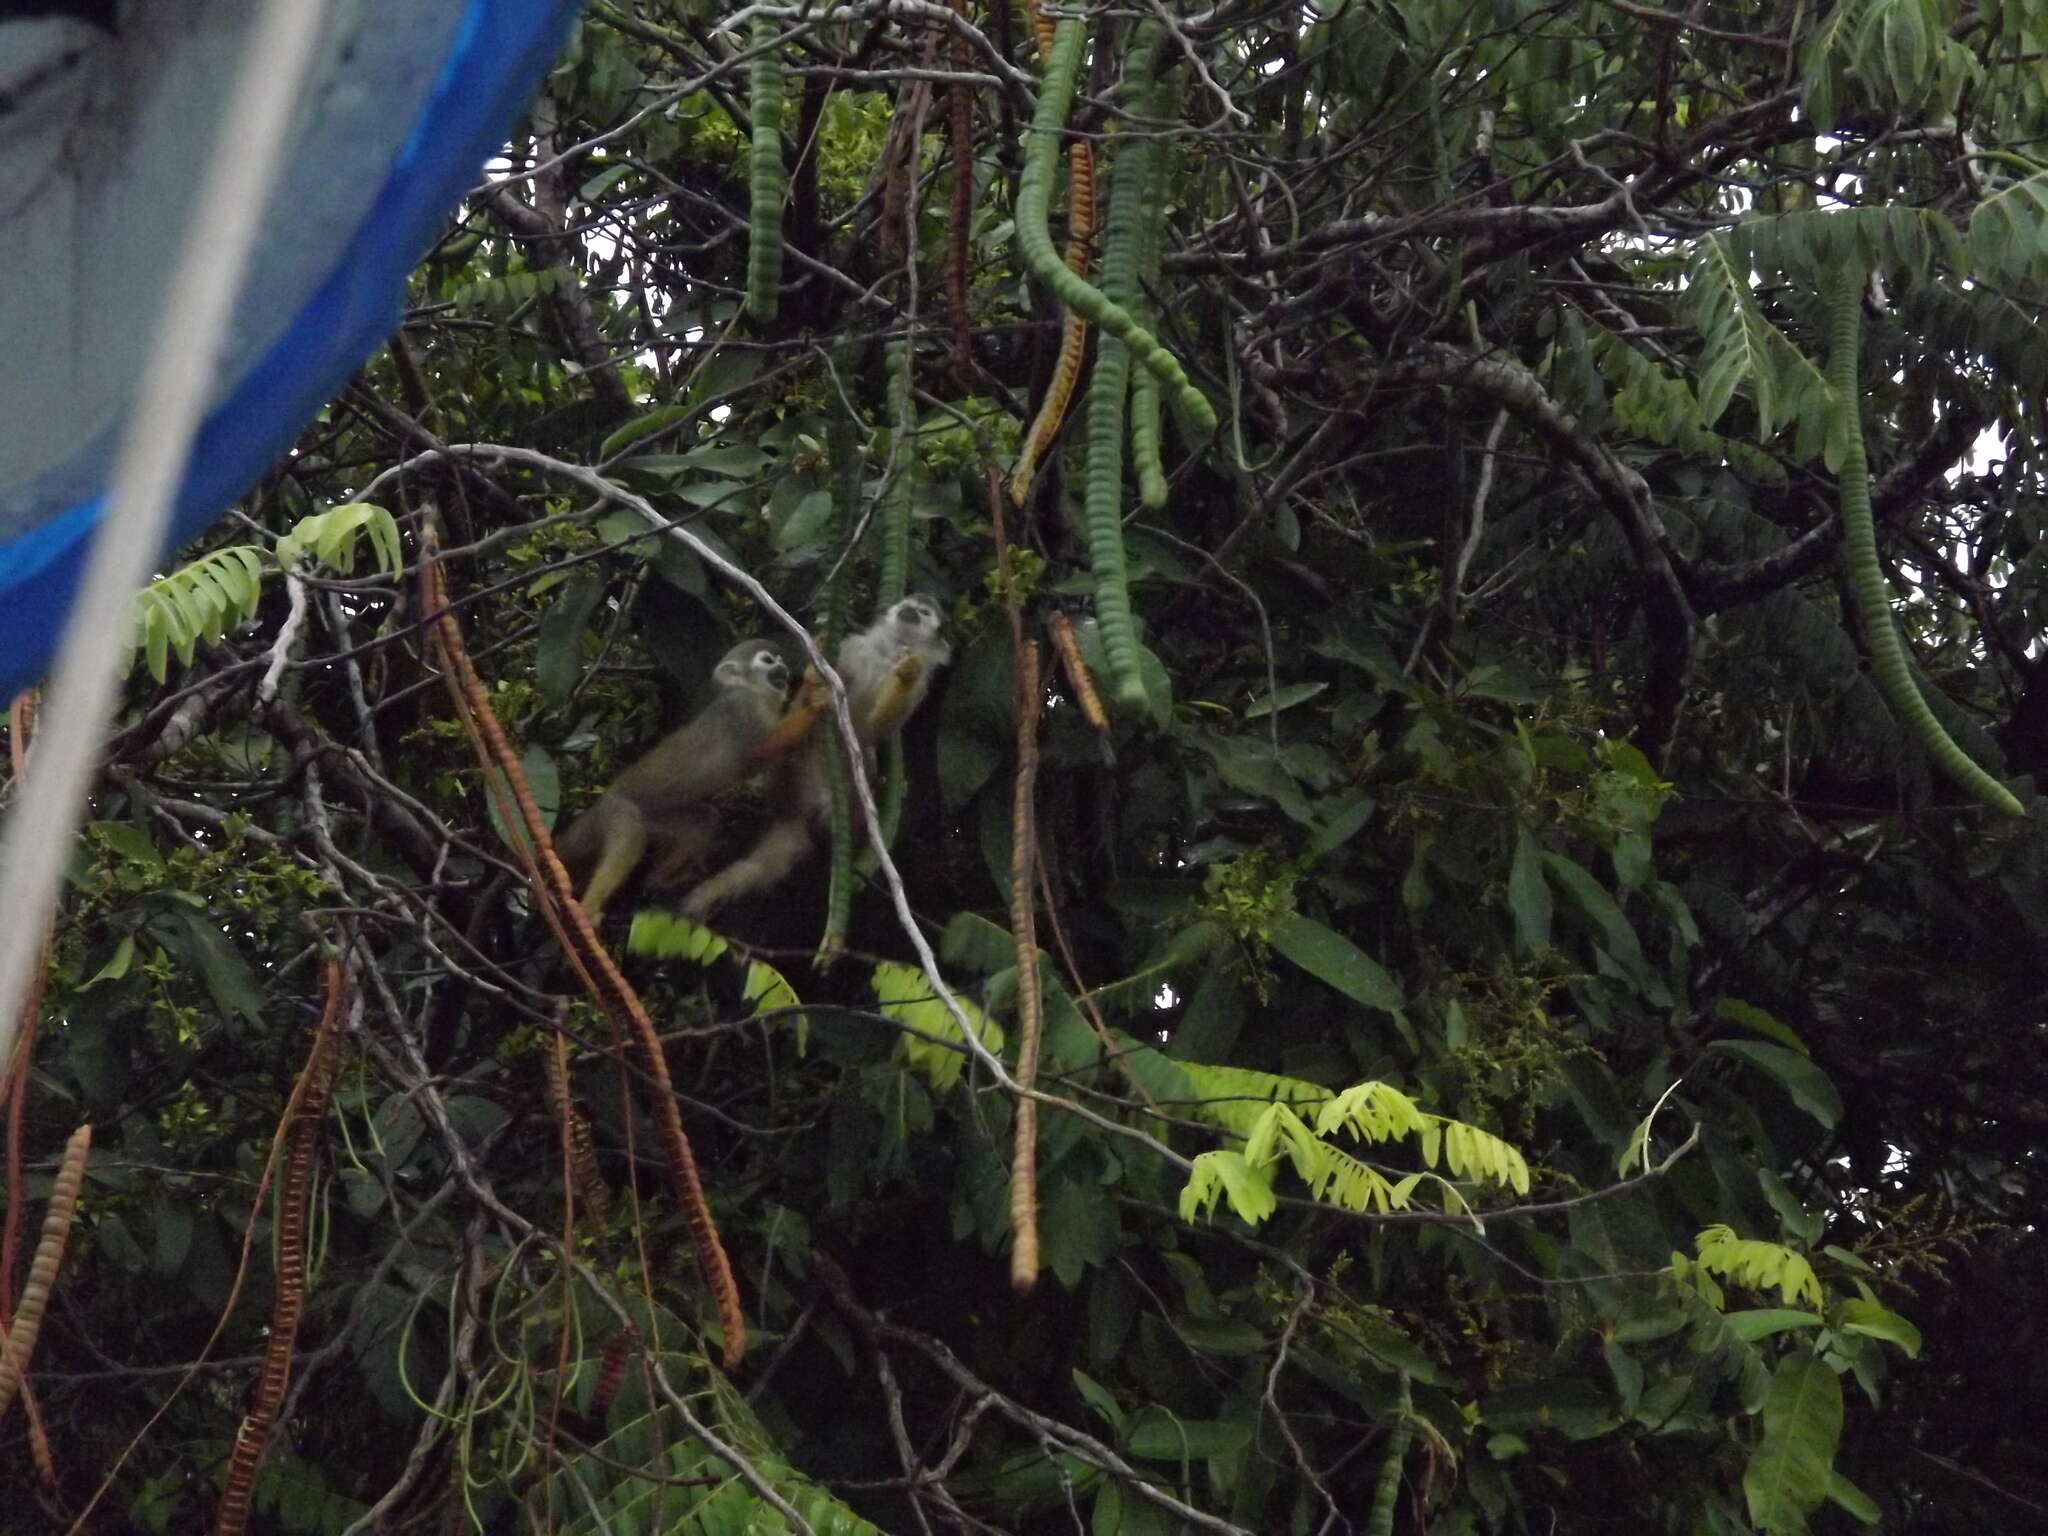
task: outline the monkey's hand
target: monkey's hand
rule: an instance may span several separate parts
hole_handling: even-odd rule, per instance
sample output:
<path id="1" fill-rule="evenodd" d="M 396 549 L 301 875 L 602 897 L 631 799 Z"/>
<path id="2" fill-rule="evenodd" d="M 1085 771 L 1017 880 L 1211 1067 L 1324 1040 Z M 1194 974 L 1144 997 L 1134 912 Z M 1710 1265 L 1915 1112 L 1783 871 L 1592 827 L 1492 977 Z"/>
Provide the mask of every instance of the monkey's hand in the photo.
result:
<path id="1" fill-rule="evenodd" d="M 795 695 L 780 720 L 752 756 L 755 764 L 770 762 L 793 751 L 808 740 L 819 715 L 829 704 L 830 694 L 815 669 L 807 669 Z"/>
<path id="2" fill-rule="evenodd" d="M 882 740 L 894 735 L 921 700 L 925 666 L 923 657 L 915 652 L 908 652 L 897 660 L 889 676 L 877 693 L 868 715 L 865 732 L 870 740 Z"/>

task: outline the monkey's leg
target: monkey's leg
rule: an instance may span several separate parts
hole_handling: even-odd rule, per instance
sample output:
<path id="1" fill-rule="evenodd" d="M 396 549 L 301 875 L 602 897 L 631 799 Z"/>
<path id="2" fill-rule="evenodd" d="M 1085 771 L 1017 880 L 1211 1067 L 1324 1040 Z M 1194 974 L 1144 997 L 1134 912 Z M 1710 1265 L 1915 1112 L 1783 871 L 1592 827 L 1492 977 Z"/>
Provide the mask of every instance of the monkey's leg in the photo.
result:
<path id="1" fill-rule="evenodd" d="M 692 865 L 699 861 L 715 840 L 718 827 L 717 819 L 706 810 L 676 815 L 662 830 L 654 857 L 644 882 L 649 890 L 667 889 L 679 884 Z"/>
<path id="2" fill-rule="evenodd" d="M 735 898 L 764 891 L 780 883 L 803 862 L 817 844 L 808 816 L 790 816 L 771 825 L 747 854 L 695 888 L 684 902 L 684 913 L 693 918 L 704 919 Z"/>
<path id="3" fill-rule="evenodd" d="M 624 797 L 607 793 L 590 812 L 601 839 L 601 848 L 580 902 L 593 925 L 600 921 L 607 903 L 640 862 L 647 848 L 648 833 L 645 819 L 638 807 Z"/>

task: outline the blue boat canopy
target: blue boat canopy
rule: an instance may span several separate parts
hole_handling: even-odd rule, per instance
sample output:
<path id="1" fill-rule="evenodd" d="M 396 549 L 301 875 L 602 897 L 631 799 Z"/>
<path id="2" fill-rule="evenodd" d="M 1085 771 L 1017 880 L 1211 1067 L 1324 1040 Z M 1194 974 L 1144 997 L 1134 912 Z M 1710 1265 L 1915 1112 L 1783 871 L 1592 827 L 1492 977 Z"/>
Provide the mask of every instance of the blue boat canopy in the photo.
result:
<path id="1" fill-rule="evenodd" d="M 256 0 L 0 0 L 0 702 L 42 673 L 71 598 L 189 209 L 217 133 L 217 116 L 256 13 Z M 561 43 L 575 0 L 327 0 L 323 38 L 222 357 L 219 378 L 175 511 L 173 548 L 209 523 L 287 447 L 299 429 L 395 327 L 407 275 L 492 152 Z"/>

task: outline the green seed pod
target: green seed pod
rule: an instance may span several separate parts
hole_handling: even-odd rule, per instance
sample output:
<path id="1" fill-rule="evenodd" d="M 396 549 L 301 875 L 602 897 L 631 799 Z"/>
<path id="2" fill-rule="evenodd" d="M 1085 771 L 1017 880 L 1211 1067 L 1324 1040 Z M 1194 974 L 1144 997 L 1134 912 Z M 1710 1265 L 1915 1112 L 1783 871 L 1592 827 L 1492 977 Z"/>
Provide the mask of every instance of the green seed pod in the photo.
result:
<path id="1" fill-rule="evenodd" d="M 1051 194 L 1056 180 L 1060 141 L 1072 103 L 1087 36 L 1085 20 L 1069 18 L 1059 21 L 1027 144 L 1017 198 L 1015 224 L 1020 255 L 1029 269 L 1066 305 L 1128 348 L 1132 357 L 1157 375 L 1193 426 L 1203 434 L 1215 429 L 1216 415 L 1207 398 L 1189 381 L 1177 360 L 1120 304 L 1068 268 L 1051 239 L 1049 221 Z"/>
<path id="2" fill-rule="evenodd" d="M 1159 282 L 1171 145 L 1152 130 L 1124 152 L 1141 158 L 1137 277 L 1131 308 L 1143 320 L 1149 318 L 1148 294 Z M 1132 376 L 1130 437 L 1141 505 L 1155 511 L 1166 506 L 1170 494 L 1162 459 L 1160 387 L 1158 377 L 1150 369 L 1140 369 Z M 1152 81 L 1150 91 L 1141 93 L 1132 75 L 1139 63 L 1135 47 L 1126 74 L 1132 112 L 1155 121 L 1165 119 L 1172 111 L 1175 90 L 1169 76 L 1163 75 Z"/>
<path id="3" fill-rule="evenodd" d="M 879 544 L 876 600 L 878 609 L 886 608 L 902 598 L 907 590 L 915 427 L 912 375 L 913 349 L 909 340 L 890 342 L 886 350 L 886 388 L 893 441 L 887 482 L 877 509 Z"/>
<path id="4" fill-rule="evenodd" d="M 2017 798 L 1962 750 L 1934 716 L 1914 680 L 1891 611 L 1889 589 L 1879 560 L 1870 495 L 1870 480 L 1861 425 L 1859 351 L 1864 273 L 1860 260 L 1851 259 L 1827 276 L 1828 381 L 1841 417 L 1837 439 L 1839 492 L 1844 526 L 1844 557 L 1876 684 L 1890 708 L 1952 781 L 1990 808 L 2020 817 L 2026 813 Z"/>
<path id="5" fill-rule="evenodd" d="M 752 44 L 760 50 L 750 64 L 750 113 L 752 121 L 752 141 L 749 159 L 750 183 L 750 220 L 746 299 L 747 311 L 763 325 L 773 320 L 778 310 L 782 257 L 782 221 L 785 178 L 781 133 L 784 111 L 784 84 L 780 60 L 774 45 L 778 35 L 775 21 L 763 16 L 755 21 Z"/>
<path id="6" fill-rule="evenodd" d="M 1125 403 L 1129 387 L 1132 350 L 1120 336 L 1104 334 L 1099 343 L 1088 395 L 1085 517 L 1100 632 L 1119 704 L 1131 709 L 1143 709 L 1146 695 L 1129 595 L 1126 555 L 1121 530 Z M 1103 244 L 1102 288 L 1110 304 L 1121 307 L 1135 302 L 1145 211 L 1143 193 L 1150 178 L 1145 139 L 1137 139 L 1119 150 L 1112 172 L 1109 211 Z M 1127 100 L 1150 101 L 1152 68 L 1165 36 L 1163 25 L 1148 20 L 1135 30 L 1125 66 Z"/>
<path id="7" fill-rule="evenodd" d="M 1402 1468 L 1412 1443 L 1414 1428 L 1409 1384 L 1405 1372 L 1401 1379 L 1401 1393 L 1395 1420 L 1386 1437 L 1381 1466 L 1366 1527 L 1367 1536 L 1392 1536 L 1401 1483 Z"/>

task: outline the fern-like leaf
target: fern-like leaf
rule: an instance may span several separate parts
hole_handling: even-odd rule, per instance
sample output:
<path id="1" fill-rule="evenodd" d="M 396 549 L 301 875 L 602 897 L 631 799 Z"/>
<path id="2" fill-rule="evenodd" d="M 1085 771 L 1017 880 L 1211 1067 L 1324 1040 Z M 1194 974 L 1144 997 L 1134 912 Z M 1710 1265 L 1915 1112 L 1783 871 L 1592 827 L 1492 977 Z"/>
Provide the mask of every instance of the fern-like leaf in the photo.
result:
<path id="1" fill-rule="evenodd" d="M 1701 1231 L 1695 1239 L 1698 1266 L 1708 1273 L 1751 1290 L 1777 1289 L 1786 1305 L 1806 1304 L 1817 1310 L 1826 1304 L 1820 1283 L 1806 1257 L 1785 1246 L 1759 1240 L 1738 1238 L 1728 1226 L 1717 1224 Z"/>
<path id="2" fill-rule="evenodd" d="M 321 564 L 344 574 L 353 574 L 358 543 L 366 539 L 381 574 L 396 576 L 404 567 L 401 537 L 396 521 L 388 510 L 373 504 L 357 502 L 334 507 L 303 517 L 277 541 L 276 556 L 279 567 L 289 570 L 300 557 L 309 554 Z"/>
<path id="3" fill-rule="evenodd" d="M 883 961 L 875 966 L 871 983 L 883 1014 L 908 1027 L 899 1039 L 898 1051 L 904 1061 L 924 1075 L 935 1093 L 945 1093 L 958 1082 L 965 1065 L 964 1039 L 948 1008 L 935 994 L 923 972 L 912 966 Z M 1002 1051 L 1006 1035 L 998 1023 L 956 991 L 955 998 L 982 1043 L 994 1054 Z"/>
<path id="4" fill-rule="evenodd" d="M 224 633 L 253 619 L 260 601 L 265 570 L 263 553 L 257 546 L 237 545 L 213 551 L 157 579 L 137 594 L 135 609 L 136 645 L 157 683 L 167 678 L 170 656 L 174 651 L 181 665 L 189 665 L 199 643 L 216 644 Z"/>

